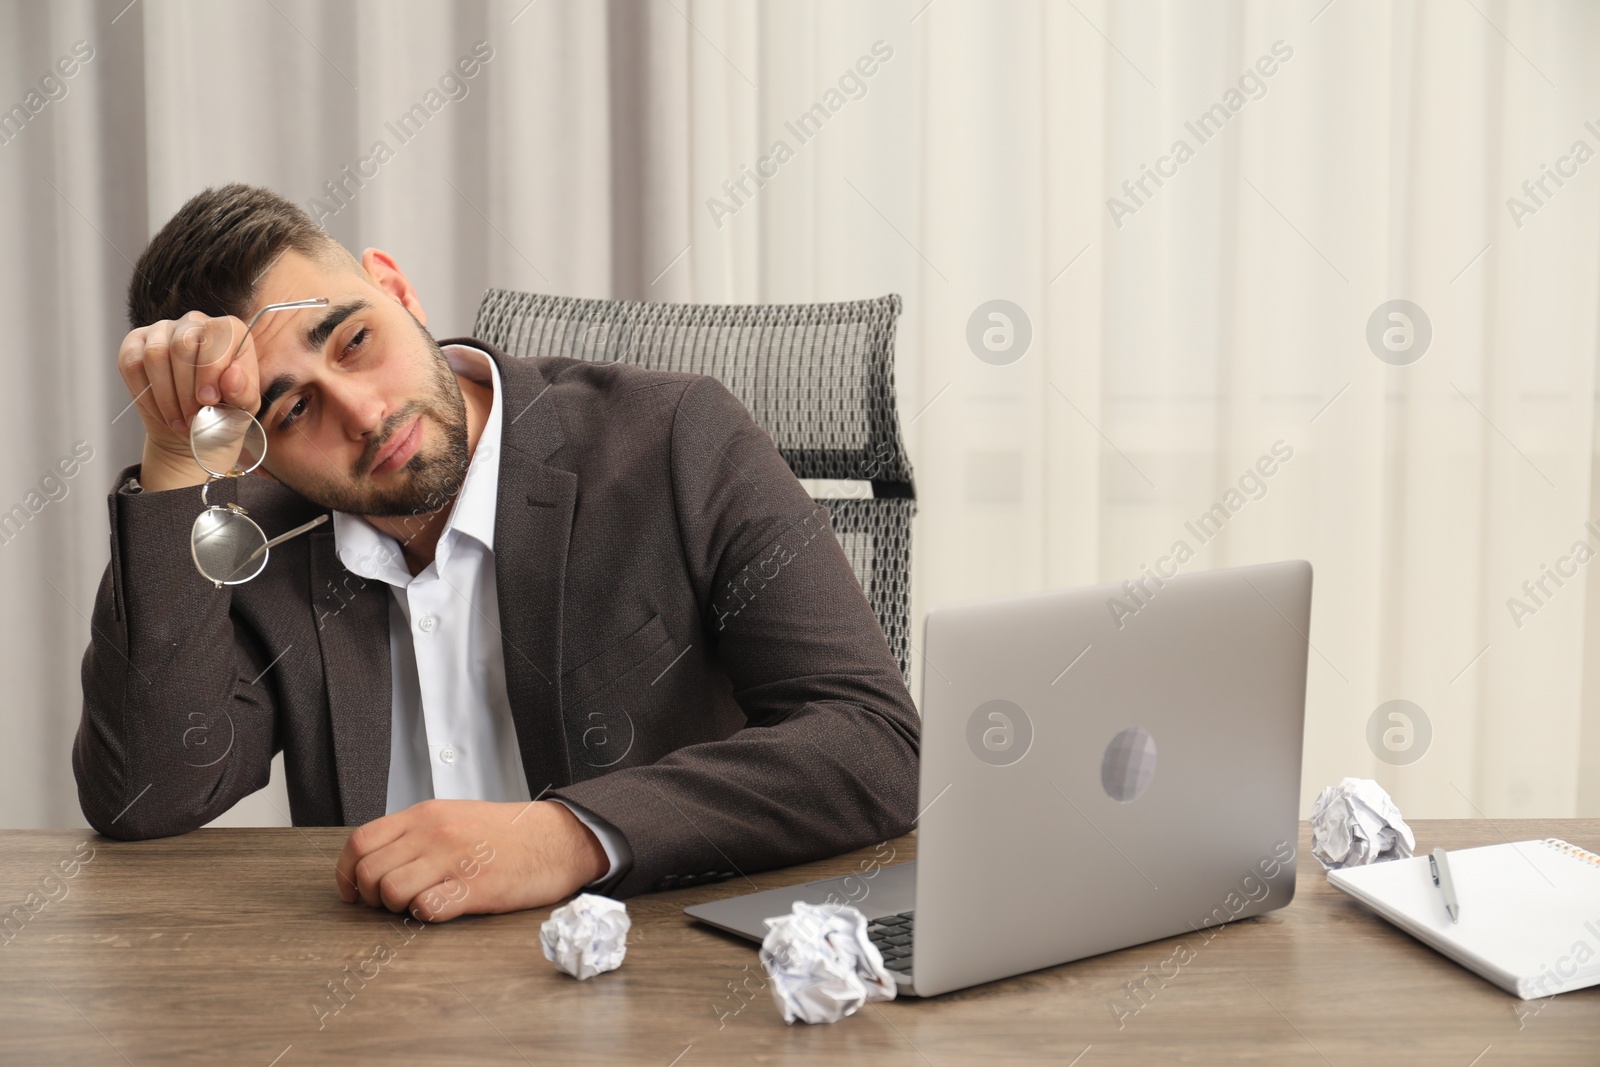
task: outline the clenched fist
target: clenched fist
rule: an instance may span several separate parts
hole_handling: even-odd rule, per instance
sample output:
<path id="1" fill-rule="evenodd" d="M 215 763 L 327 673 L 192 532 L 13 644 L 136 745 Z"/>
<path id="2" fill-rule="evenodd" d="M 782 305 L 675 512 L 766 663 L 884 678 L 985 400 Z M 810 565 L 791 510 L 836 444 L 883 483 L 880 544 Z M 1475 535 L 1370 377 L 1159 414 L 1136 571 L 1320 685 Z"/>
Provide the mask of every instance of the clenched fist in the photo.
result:
<path id="1" fill-rule="evenodd" d="M 424 801 L 367 823 L 352 832 L 336 864 L 336 880 L 341 897 L 436 923 L 470 913 L 501 913 L 538 907 L 564 899 L 605 874 L 609 863 L 599 839 L 563 804 L 551 800 L 516 803 L 437 799 Z"/>

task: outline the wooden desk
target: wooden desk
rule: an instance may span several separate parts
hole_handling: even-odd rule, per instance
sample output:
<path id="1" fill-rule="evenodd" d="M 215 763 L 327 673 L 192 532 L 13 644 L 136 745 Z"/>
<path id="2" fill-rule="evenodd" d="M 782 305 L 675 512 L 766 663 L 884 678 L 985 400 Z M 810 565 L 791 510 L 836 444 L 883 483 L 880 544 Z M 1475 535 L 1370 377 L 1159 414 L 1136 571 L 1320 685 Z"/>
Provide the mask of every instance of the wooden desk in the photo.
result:
<path id="1" fill-rule="evenodd" d="M 548 911 L 466 919 L 426 928 L 336 898 L 331 865 L 345 838 L 342 830 L 232 829 L 143 843 L 117 843 L 83 831 L 0 831 L 0 918 L 35 892 L 36 913 L 0 934 L 0 1064 L 298 1064 L 366 1061 L 399 1064 L 880 1064 L 884 1065 L 1190 1063 L 1475 1065 L 1600 1062 L 1600 987 L 1529 1003 L 1513 998 L 1394 929 L 1327 885 L 1303 831 L 1297 897 L 1287 908 L 1223 929 L 1211 942 L 1192 937 L 1145 945 L 925 1001 L 910 998 L 872 1006 L 834 1026 L 785 1026 L 769 996 L 753 947 L 685 920 L 683 906 L 745 891 L 740 880 L 634 899 L 628 958 L 621 970 L 581 983 L 557 972 L 541 955 L 536 930 Z M 1419 845 L 1453 848 L 1553 835 L 1600 851 L 1600 820 L 1417 821 Z M 1179 940 L 1190 942 L 1195 956 L 1120 1029 L 1108 1002 L 1171 957 Z M 761 889 L 851 871 L 872 851 L 752 878 Z M 335 1015 L 327 984 L 346 978 L 346 967 L 366 973 Z M 92 859 L 68 879 L 59 864 L 91 851 Z M 896 860 L 913 858 L 914 838 L 892 842 Z M 367 963 L 381 942 L 388 961 Z"/>

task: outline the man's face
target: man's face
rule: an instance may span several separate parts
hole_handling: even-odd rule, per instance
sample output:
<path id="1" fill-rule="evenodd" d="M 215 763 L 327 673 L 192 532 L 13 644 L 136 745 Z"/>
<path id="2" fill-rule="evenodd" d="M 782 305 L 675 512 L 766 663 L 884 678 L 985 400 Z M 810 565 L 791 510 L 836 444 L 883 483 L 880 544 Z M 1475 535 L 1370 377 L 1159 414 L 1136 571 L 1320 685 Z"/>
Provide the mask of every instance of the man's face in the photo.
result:
<path id="1" fill-rule="evenodd" d="M 273 311 L 261 319 L 253 333 L 263 405 L 257 416 L 267 434 L 266 468 L 273 477 L 313 502 L 339 511 L 368 516 L 401 516 L 434 512 L 449 502 L 462 485 L 469 461 L 467 417 L 461 389 L 439 346 L 406 303 L 422 309 L 404 278 L 386 257 L 375 263 L 367 253 L 367 272 L 327 265 L 291 251 L 283 255 L 261 280 L 252 311 L 270 303 L 325 296 L 329 306 Z"/>

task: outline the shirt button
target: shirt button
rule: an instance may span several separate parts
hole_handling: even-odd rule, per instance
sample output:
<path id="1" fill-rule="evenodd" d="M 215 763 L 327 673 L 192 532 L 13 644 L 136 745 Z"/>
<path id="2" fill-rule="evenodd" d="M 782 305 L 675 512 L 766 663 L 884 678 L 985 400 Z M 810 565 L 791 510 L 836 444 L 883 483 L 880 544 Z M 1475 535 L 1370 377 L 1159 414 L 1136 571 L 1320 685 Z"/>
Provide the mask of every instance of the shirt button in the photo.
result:
<path id="1" fill-rule="evenodd" d="M 432 632 L 435 628 L 437 624 L 436 617 L 429 615 L 424 615 L 418 622 L 419 627 L 425 632 Z"/>
<path id="2" fill-rule="evenodd" d="M 456 753 L 453 747 L 449 746 L 445 746 L 440 750 L 439 757 L 444 764 L 452 764 L 456 757 Z"/>

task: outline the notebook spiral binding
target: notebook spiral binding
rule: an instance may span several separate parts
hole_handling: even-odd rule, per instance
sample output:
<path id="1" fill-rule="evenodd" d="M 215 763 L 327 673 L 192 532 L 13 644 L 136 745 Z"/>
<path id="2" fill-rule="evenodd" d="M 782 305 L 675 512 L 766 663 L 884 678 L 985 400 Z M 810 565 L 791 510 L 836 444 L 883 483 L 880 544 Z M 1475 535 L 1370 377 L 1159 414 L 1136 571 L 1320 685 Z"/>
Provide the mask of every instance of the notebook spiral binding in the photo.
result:
<path id="1" fill-rule="evenodd" d="M 1558 838 L 1545 838 L 1543 843 L 1559 852 L 1569 855 L 1574 858 L 1600 869 L 1600 856 Z"/>

